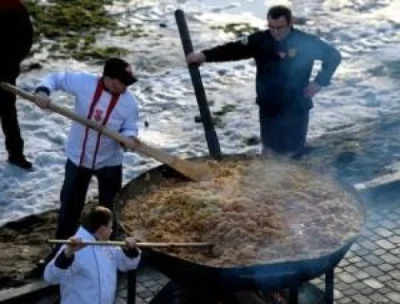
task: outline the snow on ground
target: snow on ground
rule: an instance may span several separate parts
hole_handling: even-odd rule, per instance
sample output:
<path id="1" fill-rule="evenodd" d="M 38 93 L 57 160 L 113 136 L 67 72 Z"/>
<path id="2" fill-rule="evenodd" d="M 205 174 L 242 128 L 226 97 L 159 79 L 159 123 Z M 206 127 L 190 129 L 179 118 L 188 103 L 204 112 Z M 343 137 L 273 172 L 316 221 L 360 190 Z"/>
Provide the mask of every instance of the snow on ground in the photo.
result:
<path id="1" fill-rule="evenodd" d="M 231 22 L 247 22 L 259 28 L 265 26 L 265 11 L 272 4 L 289 2 L 269 1 L 230 1 L 190 0 L 180 4 L 176 1 L 156 1 L 144 0 L 111 7 L 111 12 L 119 17 L 122 23 L 128 25 L 142 25 L 151 35 L 144 38 L 103 37 L 102 43 L 127 47 L 132 51 L 126 58 L 133 63 L 140 80 L 131 89 L 141 101 L 140 136 L 143 140 L 183 157 L 189 157 L 208 154 L 202 124 L 195 124 L 194 117 L 198 115 L 197 105 L 173 14 L 175 9 L 179 7 L 185 11 L 194 47 L 200 49 L 233 39 L 233 35 L 214 28 L 215 26 Z M 343 61 L 335 76 L 333 84 L 316 97 L 309 133 L 310 139 L 331 134 L 335 136 L 338 131 L 354 128 L 362 130 L 364 126 L 390 118 L 395 120 L 400 113 L 399 93 L 400 61 L 400 13 L 398 0 L 295 0 L 289 3 L 295 10 L 295 16 L 307 18 L 308 22 L 300 28 L 316 34 L 331 42 L 342 51 Z M 26 154 L 34 163 L 34 172 L 24 172 L 6 163 L 7 154 L 4 149 L 4 137 L 0 134 L 0 225 L 18 218 L 58 207 L 58 198 L 63 178 L 65 158 L 63 151 L 63 146 L 70 124 L 68 120 L 56 114 L 42 111 L 27 101 L 19 100 L 18 107 Z M 200 68 L 212 111 L 217 111 L 226 105 L 234 105 L 236 109 L 222 117 L 222 125 L 216 129 L 223 153 L 256 153 L 260 147 L 246 145 L 245 140 L 259 134 L 257 108 L 254 103 L 254 65 L 250 60 L 230 63 L 208 64 Z M 43 70 L 23 74 L 19 79 L 19 86 L 31 91 L 43 74 L 52 71 L 72 69 L 100 73 L 101 66 L 69 60 L 46 62 Z M 132 153 L 126 153 L 123 182 L 127 182 L 145 170 L 159 163 Z M 72 107 L 72 98 L 62 93 L 55 93 L 54 100 L 57 104 Z M 96 195 L 96 180 L 92 180 L 90 196 Z M 40 60 L 42 55 L 37 55 L 35 59 Z"/>

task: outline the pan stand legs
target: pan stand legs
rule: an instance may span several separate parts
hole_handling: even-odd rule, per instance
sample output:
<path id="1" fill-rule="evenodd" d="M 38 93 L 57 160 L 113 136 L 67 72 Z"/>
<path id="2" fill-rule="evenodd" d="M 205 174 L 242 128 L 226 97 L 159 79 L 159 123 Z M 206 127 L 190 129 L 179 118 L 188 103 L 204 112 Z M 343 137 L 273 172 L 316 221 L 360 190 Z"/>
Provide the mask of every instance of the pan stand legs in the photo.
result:
<path id="1" fill-rule="evenodd" d="M 298 304 L 299 302 L 299 290 L 298 286 L 294 286 L 289 289 L 289 304 Z"/>
<path id="2" fill-rule="evenodd" d="M 128 275 L 127 292 L 127 304 L 135 304 L 136 302 L 136 278 L 137 280 L 136 274 L 136 270 L 130 270 L 132 271 L 128 271 Z"/>
<path id="3" fill-rule="evenodd" d="M 334 302 L 334 268 L 331 269 L 325 273 L 325 304 L 333 304 Z"/>

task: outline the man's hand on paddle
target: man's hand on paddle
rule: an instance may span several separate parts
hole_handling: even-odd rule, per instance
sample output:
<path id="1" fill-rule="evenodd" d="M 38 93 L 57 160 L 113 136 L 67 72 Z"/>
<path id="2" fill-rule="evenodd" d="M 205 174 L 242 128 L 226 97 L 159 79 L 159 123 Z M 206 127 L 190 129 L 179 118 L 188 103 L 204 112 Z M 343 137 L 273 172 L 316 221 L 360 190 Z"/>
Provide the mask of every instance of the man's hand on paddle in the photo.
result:
<path id="1" fill-rule="evenodd" d="M 135 238 L 131 237 L 127 237 L 125 240 L 125 244 L 121 247 L 126 250 L 130 250 L 137 249 L 137 244 Z"/>
<path id="2" fill-rule="evenodd" d="M 65 250 L 64 248 L 64 253 L 67 258 L 71 258 L 75 253 L 85 247 L 86 245 L 83 244 L 81 239 L 80 238 L 72 237 L 70 238 L 69 239 L 70 243 L 66 245 Z"/>
<path id="3" fill-rule="evenodd" d="M 122 146 L 124 150 L 130 149 L 133 150 L 137 149 L 140 145 L 140 142 L 138 138 L 134 137 L 127 137 L 126 140 L 126 144 L 121 143 L 121 147 Z"/>
<path id="4" fill-rule="evenodd" d="M 206 57 L 205 57 L 204 53 L 200 52 L 192 52 L 187 55 L 186 60 L 188 64 L 201 64 L 206 61 Z"/>
<path id="5" fill-rule="evenodd" d="M 48 108 L 51 102 L 50 98 L 46 93 L 42 92 L 38 92 L 34 94 L 35 98 L 35 104 L 41 108 Z"/>

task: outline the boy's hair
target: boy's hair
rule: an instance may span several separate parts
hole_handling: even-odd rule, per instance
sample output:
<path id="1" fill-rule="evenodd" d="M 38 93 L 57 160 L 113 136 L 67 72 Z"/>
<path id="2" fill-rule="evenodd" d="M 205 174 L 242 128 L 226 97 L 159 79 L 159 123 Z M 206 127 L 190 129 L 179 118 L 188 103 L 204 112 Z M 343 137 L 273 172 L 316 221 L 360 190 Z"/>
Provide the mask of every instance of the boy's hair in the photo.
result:
<path id="1" fill-rule="evenodd" d="M 82 221 L 82 227 L 84 228 L 91 233 L 95 233 L 101 226 L 108 226 L 110 222 L 113 218 L 113 215 L 111 210 L 105 207 L 101 206 L 96 206 L 91 209 L 84 217 Z"/>
<path id="2" fill-rule="evenodd" d="M 267 18 L 276 19 L 281 18 L 279 17 L 284 17 L 289 24 L 292 20 L 292 12 L 288 7 L 281 5 L 275 5 L 277 6 L 273 6 L 268 10 L 267 17 Z"/>

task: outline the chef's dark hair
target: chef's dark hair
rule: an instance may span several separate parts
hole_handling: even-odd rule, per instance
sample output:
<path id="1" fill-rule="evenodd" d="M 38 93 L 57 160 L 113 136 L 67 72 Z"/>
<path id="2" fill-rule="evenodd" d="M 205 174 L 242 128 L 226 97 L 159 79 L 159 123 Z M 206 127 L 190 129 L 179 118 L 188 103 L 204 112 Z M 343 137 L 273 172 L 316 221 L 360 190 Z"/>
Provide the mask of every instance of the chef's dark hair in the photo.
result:
<path id="1" fill-rule="evenodd" d="M 84 228 L 91 233 L 95 233 L 101 226 L 108 226 L 110 222 L 113 218 L 113 215 L 111 210 L 105 207 L 101 206 L 96 206 L 91 209 L 84 217 L 82 223 L 82 227 Z"/>
<path id="2" fill-rule="evenodd" d="M 292 20 L 292 12 L 288 7 L 281 5 L 275 5 L 277 6 L 273 6 L 268 10 L 267 14 L 267 18 L 276 19 L 281 18 L 279 17 L 284 17 L 289 24 Z"/>

